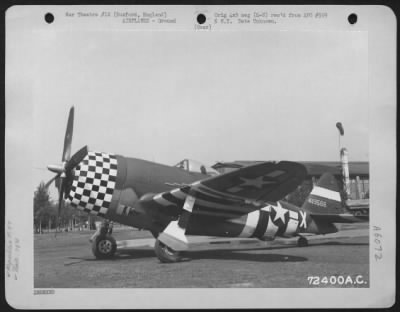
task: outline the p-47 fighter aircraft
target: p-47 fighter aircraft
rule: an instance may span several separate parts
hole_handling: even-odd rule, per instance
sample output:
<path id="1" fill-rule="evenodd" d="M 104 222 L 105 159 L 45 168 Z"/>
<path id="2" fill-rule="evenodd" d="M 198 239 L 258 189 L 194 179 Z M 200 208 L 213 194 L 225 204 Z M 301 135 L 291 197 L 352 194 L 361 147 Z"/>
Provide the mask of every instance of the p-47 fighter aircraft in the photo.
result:
<path id="1" fill-rule="evenodd" d="M 188 249 L 187 235 L 257 238 L 263 240 L 272 240 L 276 237 L 299 237 L 298 243 L 301 247 L 308 244 L 302 233 L 324 234 L 336 232 L 338 228 L 332 223 L 365 221 L 350 213 L 342 204 L 338 185 L 334 177 L 328 173 L 321 177 L 302 207 L 298 207 L 281 200 L 300 185 L 308 173 L 303 165 L 290 161 L 266 162 L 249 166 L 220 175 L 208 175 L 205 169 L 198 173 L 186 171 L 178 166 L 173 167 L 135 158 L 130 158 L 108 153 L 88 151 L 87 145 L 70 157 L 73 127 L 74 107 L 70 111 L 65 138 L 61 165 L 49 165 L 48 169 L 58 174 L 46 184 L 49 185 L 55 180 L 59 191 L 59 212 L 62 207 L 64 198 L 77 208 L 91 214 L 100 216 L 107 220 L 150 231 L 156 239 L 155 253 L 161 262 L 176 262 L 181 260 L 181 251 Z M 116 241 L 110 234 L 109 222 L 103 222 L 100 232 L 93 240 L 92 250 L 97 258 L 108 258 L 113 256 L 116 250 Z"/>

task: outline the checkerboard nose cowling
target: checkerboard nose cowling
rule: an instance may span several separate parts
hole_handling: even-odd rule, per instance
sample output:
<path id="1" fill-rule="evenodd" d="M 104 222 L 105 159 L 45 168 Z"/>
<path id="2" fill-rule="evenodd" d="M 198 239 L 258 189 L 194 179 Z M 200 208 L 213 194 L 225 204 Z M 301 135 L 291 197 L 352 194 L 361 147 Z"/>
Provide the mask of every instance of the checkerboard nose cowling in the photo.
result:
<path id="1" fill-rule="evenodd" d="M 112 197 L 115 187 L 117 172 L 117 160 L 115 155 L 97 152 L 89 152 L 79 165 L 74 168 L 73 180 L 70 192 L 68 198 L 72 205 L 73 206 L 86 212 L 104 217 L 110 207 Z"/>

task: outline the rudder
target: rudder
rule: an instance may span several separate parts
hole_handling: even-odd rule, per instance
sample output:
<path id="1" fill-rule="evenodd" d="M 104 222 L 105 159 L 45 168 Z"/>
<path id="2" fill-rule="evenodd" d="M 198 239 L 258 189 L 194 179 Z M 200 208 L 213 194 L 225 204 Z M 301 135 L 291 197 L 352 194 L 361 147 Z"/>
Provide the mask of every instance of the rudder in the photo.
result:
<path id="1" fill-rule="evenodd" d="M 324 173 L 321 177 L 317 182 L 309 195 L 306 199 L 302 207 L 304 210 L 308 211 L 312 214 L 337 214 L 342 212 L 345 210 L 342 203 L 342 200 L 338 183 L 335 177 L 330 173 Z"/>

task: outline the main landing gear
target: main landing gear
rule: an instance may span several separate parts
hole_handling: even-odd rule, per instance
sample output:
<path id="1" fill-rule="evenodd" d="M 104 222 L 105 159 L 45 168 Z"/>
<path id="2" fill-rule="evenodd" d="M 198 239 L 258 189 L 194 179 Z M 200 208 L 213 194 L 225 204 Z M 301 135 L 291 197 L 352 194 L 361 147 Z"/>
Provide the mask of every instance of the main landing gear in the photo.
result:
<path id="1" fill-rule="evenodd" d="M 97 259 L 108 259 L 113 257 L 116 251 L 117 246 L 116 241 L 111 235 L 112 233 L 112 228 L 113 224 L 107 220 L 102 222 L 100 227 L 93 236 L 92 236 L 90 240 L 92 243 L 92 251 L 94 255 Z"/>
<path id="2" fill-rule="evenodd" d="M 298 247 L 304 247 L 308 246 L 308 241 L 305 237 L 301 236 L 300 236 L 297 242 Z"/>
<path id="3" fill-rule="evenodd" d="M 179 262 L 182 260 L 181 253 L 172 249 L 157 239 L 155 243 L 154 250 L 156 255 L 160 261 L 160 262 L 165 263 L 170 263 Z"/>

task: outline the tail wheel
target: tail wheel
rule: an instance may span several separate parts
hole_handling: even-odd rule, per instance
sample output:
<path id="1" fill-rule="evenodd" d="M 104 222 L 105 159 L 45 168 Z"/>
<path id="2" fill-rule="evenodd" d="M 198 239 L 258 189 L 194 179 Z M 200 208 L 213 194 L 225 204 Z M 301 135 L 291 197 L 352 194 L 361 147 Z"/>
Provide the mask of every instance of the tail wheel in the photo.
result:
<path id="1" fill-rule="evenodd" d="M 180 252 L 174 250 L 169 247 L 161 242 L 157 239 L 154 247 L 155 253 L 159 260 L 163 263 L 172 263 L 181 261 L 181 256 Z"/>
<path id="2" fill-rule="evenodd" d="M 308 246 L 308 240 L 304 237 L 299 237 L 298 241 L 297 243 L 299 247 L 304 247 Z"/>
<path id="3" fill-rule="evenodd" d="M 113 257 L 116 251 L 116 249 L 117 245 L 115 240 L 112 236 L 108 235 L 99 235 L 93 240 L 92 247 L 92 251 L 94 255 L 97 259 L 108 259 Z"/>

